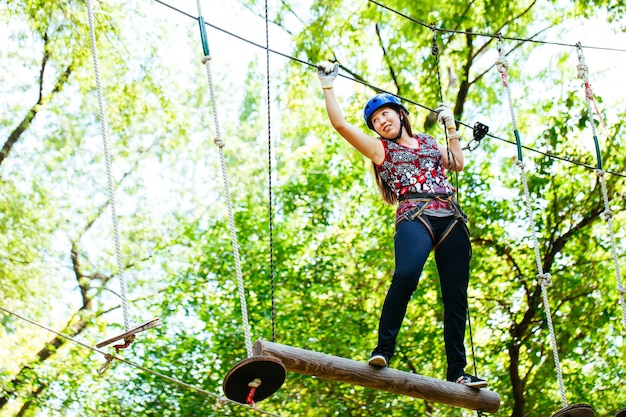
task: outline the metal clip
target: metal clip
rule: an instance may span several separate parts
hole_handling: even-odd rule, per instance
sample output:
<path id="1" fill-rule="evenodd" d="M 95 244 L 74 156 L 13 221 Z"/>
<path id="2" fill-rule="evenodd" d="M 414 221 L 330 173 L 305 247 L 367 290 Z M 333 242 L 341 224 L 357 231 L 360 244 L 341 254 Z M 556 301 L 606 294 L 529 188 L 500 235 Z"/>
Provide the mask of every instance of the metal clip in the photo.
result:
<path id="1" fill-rule="evenodd" d="M 124 333 L 106 340 L 96 345 L 97 348 L 101 348 L 119 340 L 125 340 L 126 343 L 128 339 L 132 342 L 134 335 L 141 332 L 161 325 L 160 318 L 155 318 L 138 325 Z M 130 337 L 133 336 L 133 338 Z"/>
<path id="2" fill-rule="evenodd" d="M 475 150 L 480 144 L 480 141 L 485 137 L 489 130 L 488 126 L 479 122 L 475 122 L 473 129 L 473 138 L 464 149 L 467 149 L 471 151 Z M 472 144 L 475 142 L 475 145 Z"/>

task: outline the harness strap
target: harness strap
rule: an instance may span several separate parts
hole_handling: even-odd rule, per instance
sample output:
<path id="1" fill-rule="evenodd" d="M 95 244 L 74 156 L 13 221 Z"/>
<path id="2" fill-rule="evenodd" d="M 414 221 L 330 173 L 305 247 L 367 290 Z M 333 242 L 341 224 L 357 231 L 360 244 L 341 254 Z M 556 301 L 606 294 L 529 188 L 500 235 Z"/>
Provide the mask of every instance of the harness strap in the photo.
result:
<path id="1" fill-rule="evenodd" d="M 396 227 L 401 221 L 418 219 L 424 224 L 432 238 L 434 243 L 433 250 L 436 250 L 439 245 L 446 239 L 457 224 L 461 220 L 465 231 L 469 239 L 469 231 L 467 225 L 467 217 L 458 204 L 454 199 L 452 195 L 440 194 L 409 194 L 399 201 L 406 202 L 423 202 L 419 209 L 414 212 L 401 217 L 396 222 Z M 427 207 L 429 202 L 433 200 L 438 200 L 444 203 L 447 203 L 453 213 L 453 217 L 440 237 L 436 239 L 428 216 L 423 214 Z"/>

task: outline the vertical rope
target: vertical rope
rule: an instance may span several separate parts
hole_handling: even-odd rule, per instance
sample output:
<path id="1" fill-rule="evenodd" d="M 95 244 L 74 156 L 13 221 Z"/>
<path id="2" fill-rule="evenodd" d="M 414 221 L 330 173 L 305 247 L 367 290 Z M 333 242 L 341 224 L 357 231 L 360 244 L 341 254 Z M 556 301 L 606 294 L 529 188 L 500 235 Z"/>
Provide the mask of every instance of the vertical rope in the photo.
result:
<path id="1" fill-rule="evenodd" d="M 577 68 L 578 78 L 582 78 L 588 115 L 592 131 L 596 153 L 597 163 L 596 175 L 599 177 L 605 210 L 603 214 L 608 224 L 608 228 L 610 236 L 613 262 L 617 281 L 617 287 L 621 309 L 623 326 L 626 328 L 626 305 L 624 297 L 625 291 L 623 285 L 620 271 L 617 247 L 613 224 L 613 213 L 610 206 L 605 179 L 605 171 L 603 170 L 602 161 L 596 126 L 594 122 L 592 104 L 593 102 L 597 114 L 604 126 L 604 122 L 597 107 L 589 81 L 588 66 L 586 65 L 581 44 L 577 43 L 577 50 L 579 62 Z"/>
<path id="2" fill-rule="evenodd" d="M 202 60 L 205 66 L 209 85 L 211 106 L 216 134 L 214 142 L 218 148 L 220 157 L 220 163 L 223 185 L 225 193 L 233 251 L 241 310 L 244 328 L 245 342 L 248 358 L 253 355 L 245 292 L 244 284 L 242 274 L 239 249 L 234 219 L 234 215 L 224 152 L 225 143 L 223 142 L 220 127 L 211 68 L 211 55 L 205 55 Z M 198 20 L 201 24 L 200 30 L 202 39 L 206 39 L 205 27 L 203 21 L 200 0 L 197 0 Z M 208 53 L 208 45 L 203 44 L 204 51 Z"/>
<path id="3" fill-rule="evenodd" d="M 269 42 L 269 28 L 268 1 L 265 0 L 265 20 L 266 42 L 266 55 L 267 103 L 268 148 L 268 194 L 269 238 L 269 250 L 271 293 L 271 341 L 275 342 L 275 280 L 273 238 L 273 199 L 272 176 L 272 154 L 271 125 L 271 100 L 270 65 Z"/>
<path id="4" fill-rule="evenodd" d="M 108 127 L 99 69 L 99 63 L 96 40 L 94 17 L 91 0 L 86 0 L 91 46 L 91 52 L 93 61 L 98 103 L 101 135 L 103 141 L 108 187 L 108 197 L 110 202 L 114 236 L 117 268 L 118 270 L 120 289 L 120 295 L 122 304 L 124 328 L 127 332 L 130 328 L 129 309 L 127 299 L 127 292 L 124 274 L 121 251 L 121 243 L 117 213 L 112 169 L 111 156 L 108 137 Z"/>
<path id="5" fill-rule="evenodd" d="M 443 102 L 443 95 L 439 64 L 439 49 L 437 45 L 437 29 L 434 23 L 430 25 L 433 32 L 431 53 L 435 58 L 436 73 L 438 84 L 440 102 Z M 469 334 L 471 353 L 472 351 L 472 360 L 475 376 L 478 376 L 478 369 L 473 338 L 473 334 L 471 316 L 468 302 L 466 312 Z M 453 161 L 456 166 L 456 160 L 449 148 L 448 132 L 445 126 L 443 128 L 446 140 L 446 147 L 448 155 L 448 159 Z M 458 171 L 454 170 L 455 188 L 457 203 L 459 200 L 459 190 Z M 481 417 L 483 414 L 481 410 L 477 410 L 477 416 Z"/>
<path id="6" fill-rule="evenodd" d="M 527 216 L 532 237 L 537 271 L 536 277 L 541 287 L 542 297 L 545 312 L 549 331 L 553 355 L 561 397 L 563 407 L 567 406 L 567 403 L 561 365 L 559 358 L 555 333 L 552 320 L 547 291 L 547 287 L 551 285 L 551 275 L 543 271 L 533 211 L 531 205 L 531 200 L 525 170 L 525 165 L 522 159 L 522 149 L 520 137 L 517 126 L 510 88 L 507 77 L 508 63 L 502 47 L 500 38 L 498 45 L 499 57 L 495 64 L 502 77 L 502 82 L 505 87 L 508 99 L 514 133 L 516 138 L 518 153 L 518 157 L 516 164 L 520 170 L 520 174 L 526 206 Z"/>
<path id="7" fill-rule="evenodd" d="M 437 29 L 434 22 L 431 26 L 431 30 L 433 31 L 432 44 L 431 53 L 435 58 L 436 72 L 438 84 L 439 92 L 438 90 L 440 102 L 443 102 L 443 95 L 441 81 L 439 66 L 439 50 L 437 44 L 437 39 L 436 37 L 437 33 Z"/>
<path id="8" fill-rule="evenodd" d="M 438 86 L 439 100 L 442 106 L 443 104 L 443 95 L 439 64 L 439 49 L 437 45 L 437 29 L 435 23 L 431 23 L 431 29 L 433 32 L 431 52 L 435 59 L 435 64 Z M 457 163 L 456 159 L 450 149 L 447 127 L 443 126 L 445 138 L 447 155 L 450 162 L 451 160 L 456 168 Z M 454 182 L 456 193 L 457 203 L 459 200 L 459 190 L 458 171 L 454 170 L 452 175 L 454 176 Z"/>

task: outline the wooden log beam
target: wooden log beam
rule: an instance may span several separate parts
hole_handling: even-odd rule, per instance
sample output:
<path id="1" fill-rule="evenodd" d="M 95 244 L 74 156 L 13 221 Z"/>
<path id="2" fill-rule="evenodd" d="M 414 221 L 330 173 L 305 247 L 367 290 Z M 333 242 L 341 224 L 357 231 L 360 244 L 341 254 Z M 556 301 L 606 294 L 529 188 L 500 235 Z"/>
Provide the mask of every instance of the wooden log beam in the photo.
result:
<path id="1" fill-rule="evenodd" d="M 254 343 L 253 349 L 254 355 L 266 355 L 279 359 L 288 371 L 346 383 L 413 397 L 423 399 L 428 401 L 490 413 L 494 413 L 499 409 L 500 399 L 497 393 L 484 389 L 471 388 L 455 383 L 388 368 L 379 368 L 371 366 L 366 363 L 320 353 L 266 341 L 258 340 Z"/>

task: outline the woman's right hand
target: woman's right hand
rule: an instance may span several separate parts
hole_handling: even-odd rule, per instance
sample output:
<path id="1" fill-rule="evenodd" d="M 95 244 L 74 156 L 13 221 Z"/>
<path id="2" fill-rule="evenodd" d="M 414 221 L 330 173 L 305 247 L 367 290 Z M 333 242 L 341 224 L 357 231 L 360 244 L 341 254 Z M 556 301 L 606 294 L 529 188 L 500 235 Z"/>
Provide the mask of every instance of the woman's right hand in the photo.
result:
<path id="1" fill-rule="evenodd" d="M 320 80 L 321 85 L 323 89 L 328 89 L 333 88 L 334 81 L 338 74 L 338 63 L 334 63 L 327 61 L 323 61 L 318 64 L 318 76 Z"/>

